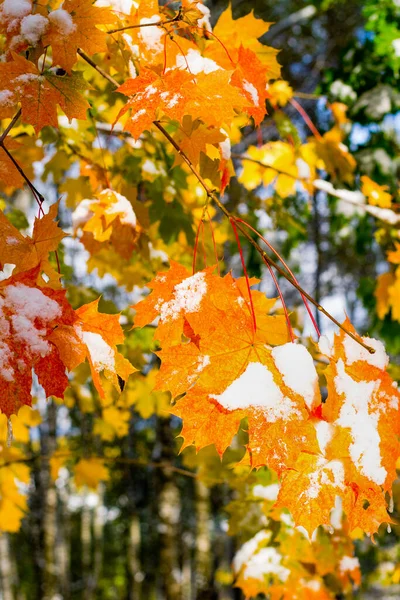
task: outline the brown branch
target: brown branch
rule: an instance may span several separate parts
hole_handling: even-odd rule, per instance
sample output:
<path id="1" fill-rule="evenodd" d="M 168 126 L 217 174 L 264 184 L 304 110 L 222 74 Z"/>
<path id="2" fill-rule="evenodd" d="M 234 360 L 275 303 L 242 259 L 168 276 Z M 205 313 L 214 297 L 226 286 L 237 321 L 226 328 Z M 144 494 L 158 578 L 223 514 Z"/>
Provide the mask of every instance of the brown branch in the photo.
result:
<path id="1" fill-rule="evenodd" d="M 131 29 L 136 29 L 146 27 L 150 27 L 154 26 L 163 27 L 168 24 L 180 21 L 182 20 L 182 15 L 180 10 L 179 12 L 174 18 L 164 21 L 161 20 L 156 22 L 150 23 L 139 24 L 131 25 L 126 26 L 105 32 L 108 34 L 112 34 Z"/>
<path id="2" fill-rule="evenodd" d="M 323 314 L 350 337 L 359 344 L 371 354 L 375 354 L 375 349 L 365 344 L 361 338 L 350 331 L 336 319 L 321 305 L 311 296 L 285 271 L 268 255 L 258 243 L 239 222 L 236 221 L 236 217 L 224 206 L 214 191 L 210 188 L 201 175 L 196 169 L 189 158 L 159 121 L 154 121 L 153 123 L 170 143 L 178 153 L 206 192 L 208 198 L 213 201 L 227 218 L 236 222 L 237 227 L 265 261 L 271 266 L 294 287 Z M 81 51 L 81 56 L 101 73 L 101 70 Z M 109 76 L 103 71 L 104 76 L 109 80 Z"/>
<path id="3" fill-rule="evenodd" d="M 0 139 L 0 144 L 2 144 L 5 139 L 10 131 L 14 126 L 20 117 L 21 115 L 21 108 L 20 108 L 11 121 L 3 133 L 1 134 Z"/>
<path id="4" fill-rule="evenodd" d="M 77 53 L 101 75 L 117 88 L 118 88 L 120 84 L 111 76 L 93 61 L 82 49 L 78 48 Z"/>

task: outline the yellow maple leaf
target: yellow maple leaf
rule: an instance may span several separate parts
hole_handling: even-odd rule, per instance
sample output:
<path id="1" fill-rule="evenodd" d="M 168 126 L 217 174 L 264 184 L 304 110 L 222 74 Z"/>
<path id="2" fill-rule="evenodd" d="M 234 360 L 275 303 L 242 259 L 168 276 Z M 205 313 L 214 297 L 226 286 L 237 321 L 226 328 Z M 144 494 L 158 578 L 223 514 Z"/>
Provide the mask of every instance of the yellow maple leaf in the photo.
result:
<path id="1" fill-rule="evenodd" d="M 268 94 L 270 103 L 274 106 L 278 105 L 282 107 L 286 105 L 293 96 L 293 90 L 286 80 L 277 80 L 268 86 Z"/>
<path id="2" fill-rule="evenodd" d="M 105 466 L 105 461 L 100 458 L 90 458 L 88 459 L 81 459 L 75 466 L 73 470 L 74 472 L 74 478 L 76 486 L 79 488 L 85 485 L 90 489 L 97 490 L 98 486 L 101 481 L 107 481 L 110 475 L 108 470 Z"/>
<path id="3" fill-rule="evenodd" d="M 371 205 L 378 206 L 382 208 L 391 208 L 392 196 L 388 191 L 388 186 L 382 186 L 376 183 L 367 176 L 362 176 L 361 179 L 362 184 L 361 191 L 366 197 L 368 201 Z"/>

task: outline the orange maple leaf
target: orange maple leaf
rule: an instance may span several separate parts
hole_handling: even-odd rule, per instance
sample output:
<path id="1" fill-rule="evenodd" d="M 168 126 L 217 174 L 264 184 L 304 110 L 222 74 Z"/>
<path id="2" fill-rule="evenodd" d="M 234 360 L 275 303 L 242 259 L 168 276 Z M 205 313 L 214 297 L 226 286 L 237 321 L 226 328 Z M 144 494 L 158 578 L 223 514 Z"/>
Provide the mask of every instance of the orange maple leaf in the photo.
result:
<path id="1" fill-rule="evenodd" d="M 77 61 L 77 49 L 81 48 L 91 55 L 97 52 L 102 52 L 107 50 L 106 40 L 107 36 L 106 32 L 99 30 L 96 25 L 112 24 L 116 22 L 116 16 L 107 8 L 94 6 L 91 0 L 65 0 L 60 8 L 51 12 L 48 17 L 50 25 L 46 33 L 43 37 L 43 45 L 52 45 L 53 64 L 58 65 L 70 73 L 72 68 Z"/>
<path id="2" fill-rule="evenodd" d="M 50 339 L 57 346 L 62 360 L 70 371 L 87 358 L 90 365 L 93 382 L 101 397 L 105 397 L 101 380 L 100 373 L 113 383 L 117 390 L 122 391 L 130 374 L 137 370 L 120 354 L 116 346 L 125 342 L 124 334 L 119 321 L 119 314 L 113 315 L 98 312 L 98 299 L 88 304 L 84 305 L 75 311 L 76 321 L 72 327 L 65 327 L 59 326 L 53 333 Z"/>
<path id="3" fill-rule="evenodd" d="M 38 280 L 41 285 L 46 285 L 41 276 L 42 272 L 46 274 L 53 286 L 57 284 L 59 277 L 48 260 L 49 253 L 55 251 L 63 238 L 67 235 L 58 225 L 56 219 L 58 211 L 58 203 L 54 203 L 50 208 L 48 213 L 39 219 L 35 219 L 32 237 L 22 235 L 17 228 L 15 228 L 0 210 L 0 269 L 6 263 L 15 264 L 14 274 L 31 269 L 38 265 L 42 268 L 38 272 Z"/>
<path id="4" fill-rule="evenodd" d="M 132 108 L 132 115 L 125 124 L 125 128 L 137 139 L 144 130 L 150 130 L 153 121 L 165 115 L 171 119 L 180 121 L 185 113 L 185 107 L 190 93 L 195 93 L 195 85 L 190 74 L 183 70 L 177 69 L 170 70 L 161 76 L 149 69 L 144 68 L 136 79 L 129 79 L 116 90 L 131 98 L 119 113 L 117 120 Z"/>
<path id="5" fill-rule="evenodd" d="M 0 64 L 0 85 L 3 90 L 4 101 L 0 105 L 0 118 L 11 117 L 19 103 L 21 107 L 23 121 L 32 125 L 38 133 L 45 125 L 58 126 L 57 111 L 58 104 L 64 112 L 70 121 L 73 118 L 86 119 L 86 111 L 89 105 L 81 94 L 88 87 L 81 73 L 59 76 L 55 70 L 46 69 L 42 74 L 32 62 L 19 55 L 13 53 L 13 61 Z"/>
<path id="6" fill-rule="evenodd" d="M 39 288 L 35 285 L 40 268 L 36 268 L 14 275 L 0 284 L 0 409 L 8 416 L 15 414 L 23 404 L 31 406 L 32 369 L 34 369 L 40 383 L 43 387 L 47 396 L 52 395 L 61 397 L 68 384 L 65 367 L 58 350 L 51 340 L 51 334 L 61 324 L 70 327 L 78 319 L 65 297 L 65 291 L 53 290 L 49 288 Z"/>

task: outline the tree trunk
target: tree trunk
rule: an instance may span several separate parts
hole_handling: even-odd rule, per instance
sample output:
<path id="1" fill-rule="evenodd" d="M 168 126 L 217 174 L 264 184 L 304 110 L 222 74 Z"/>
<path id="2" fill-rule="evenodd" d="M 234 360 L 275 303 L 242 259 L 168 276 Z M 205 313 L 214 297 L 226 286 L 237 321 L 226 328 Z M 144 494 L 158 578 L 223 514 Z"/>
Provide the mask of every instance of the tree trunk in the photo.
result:
<path id="1" fill-rule="evenodd" d="M 14 597 L 12 589 L 12 579 L 13 571 L 11 561 L 9 542 L 7 534 L 3 533 L 0 536 L 0 565 L 1 587 L 1 596 L 2 600 L 14 600 Z"/>
<path id="2" fill-rule="evenodd" d="M 211 598 L 210 582 L 212 569 L 211 558 L 210 504 L 210 492 L 208 487 L 200 480 L 195 481 L 197 531 L 196 532 L 196 572 L 195 576 L 196 586 L 196 598 L 205 600 Z"/>

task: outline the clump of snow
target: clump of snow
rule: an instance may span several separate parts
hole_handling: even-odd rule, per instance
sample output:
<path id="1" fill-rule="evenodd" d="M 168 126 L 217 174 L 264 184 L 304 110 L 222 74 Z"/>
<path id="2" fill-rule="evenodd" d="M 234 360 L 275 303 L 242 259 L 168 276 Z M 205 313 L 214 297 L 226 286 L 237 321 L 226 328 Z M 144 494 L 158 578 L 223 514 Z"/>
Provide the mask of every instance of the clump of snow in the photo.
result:
<path id="1" fill-rule="evenodd" d="M 162 321 L 177 319 L 183 310 L 186 313 L 191 313 L 198 312 L 203 298 L 207 291 L 207 284 L 205 280 L 205 273 L 199 272 L 194 275 L 184 280 L 175 286 L 173 298 L 167 302 L 159 303 L 155 308 L 160 311 L 160 317 Z"/>
<path id="2" fill-rule="evenodd" d="M 310 482 L 308 490 L 305 492 L 308 497 L 309 498 L 313 499 L 318 497 L 323 487 L 328 486 L 333 486 L 341 490 L 344 488 L 344 470 L 343 463 L 339 460 L 328 461 L 323 458 L 318 458 L 316 470 L 309 475 Z"/>
<path id="3" fill-rule="evenodd" d="M 259 101 L 259 95 L 257 90 L 254 85 L 246 80 L 243 80 L 243 86 L 244 90 L 248 92 L 250 95 L 254 105 L 258 107 Z"/>
<path id="4" fill-rule="evenodd" d="M 328 444 L 332 438 L 334 429 L 331 423 L 320 420 L 315 425 L 318 443 L 320 448 L 321 454 L 325 455 L 326 448 Z"/>
<path id="5" fill-rule="evenodd" d="M 345 336 L 344 343 L 344 347 L 346 355 L 346 364 L 350 365 L 358 361 L 364 361 L 371 365 L 375 366 L 381 369 L 385 369 L 389 362 L 389 358 L 386 353 L 383 343 L 380 341 L 372 338 L 364 337 L 362 338 L 365 343 L 375 349 L 375 353 L 371 354 L 368 350 L 364 348 L 349 336 Z"/>
<path id="6" fill-rule="evenodd" d="M 76 25 L 73 21 L 72 17 L 68 12 L 61 8 L 53 11 L 49 14 L 49 20 L 58 30 L 60 34 L 67 36 L 73 33 L 76 29 Z"/>
<path id="7" fill-rule="evenodd" d="M 17 18 L 22 18 L 32 12 L 32 2 L 29 0 L 4 0 L 2 7 L 2 12 L 6 19 Z"/>
<path id="8" fill-rule="evenodd" d="M 343 556 L 339 564 L 339 568 L 341 573 L 343 573 L 351 571 L 360 567 L 359 559 L 357 557 Z"/>
<path id="9" fill-rule="evenodd" d="M 280 488 L 279 484 L 275 483 L 276 484 L 272 484 L 265 486 L 259 484 L 254 486 L 252 492 L 254 497 L 264 499 L 270 501 L 276 501 Z"/>
<path id="10" fill-rule="evenodd" d="M 339 360 L 337 364 L 338 374 L 335 379 L 336 388 L 339 394 L 344 394 L 345 399 L 341 408 L 337 422 L 340 426 L 349 428 L 353 439 L 349 449 L 352 460 L 361 473 L 379 485 L 384 483 L 387 473 L 381 462 L 380 443 L 380 438 L 378 430 L 378 423 L 379 413 L 370 411 L 370 405 L 372 401 L 372 395 L 379 383 L 375 381 L 368 382 L 364 381 L 355 381 L 346 373 L 343 361 Z"/>
<path id="11" fill-rule="evenodd" d="M 185 56 L 178 54 L 176 60 L 176 67 L 185 69 L 189 68 L 190 72 L 195 75 L 201 72 L 203 72 L 207 74 L 216 71 L 220 69 L 220 66 L 213 60 L 202 56 L 199 51 L 192 48 L 190 48 Z"/>
<path id="12" fill-rule="evenodd" d="M 120 194 L 111 190 L 105 189 L 99 196 L 100 202 L 103 196 L 107 197 L 110 193 L 115 197 L 117 201 L 115 202 L 105 210 L 105 214 L 116 214 L 119 216 L 121 223 L 125 224 L 130 225 L 135 228 L 137 224 L 136 216 L 134 212 L 131 204 L 127 198 Z"/>
<path id="13" fill-rule="evenodd" d="M 280 372 L 286 385 L 295 392 L 303 397 L 307 406 L 311 408 L 313 403 L 318 385 L 318 376 L 313 361 L 312 357 L 306 348 L 300 344 L 288 343 L 281 346 L 275 347 L 272 352 L 276 367 Z"/>
<path id="14" fill-rule="evenodd" d="M 265 365 L 257 362 L 250 362 L 246 369 L 237 379 L 232 382 L 222 394 L 211 396 L 221 405 L 228 410 L 242 409 L 252 407 L 262 409 L 266 414 L 267 419 L 272 422 L 281 419 L 287 419 L 293 416 L 300 416 L 300 412 L 296 408 L 295 403 L 283 395 L 280 389 L 274 380 L 272 374 Z"/>
<path id="15" fill-rule="evenodd" d="M 76 332 L 80 338 L 87 347 L 90 355 L 91 360 L 96 370 L 102 370 L 106 369 L 111 371 L 115 370 L 115 353 L 111 346 L 102 338 L 100 334 L 84 331 L 80 327 L 75 327 Z"/>
<path id="16" fill-rule="evenodd" d="M 139 33 L 139 37 L 141 38 L 142 42 L 147 48 L 149 50 L 156 52 L 162 52 L 164 47 L 162 40 L 164 33 L 162 28 L 155 25 L 153 26 L 141 27 Z M 141 26 L 151 23 L 157 23 L 161 21 L 159 15 L 154 15 L 149 18 L 143 18 L 139 21 Z"/>
<path id="17" fill-rule="evenodd" d="M 58 318 L 61 314 L 61 309 L 58 303 L 44 294 L 40 289 L 27 286 L 21 283 L 5 287 L 5 299 L 12 311 L 31 320 L 39 318 L 43 321 L 48 322 Z"/>
<path id="18" fill-rule="evenodd" d="M 21 22 L 20 33 L 24 38 L 31 46 L 35 46 L 39 41 L 46 31 L 49 25 L 49 22 L 47 18 L 39 14 L 30 14 L 23 18 Z"/>

